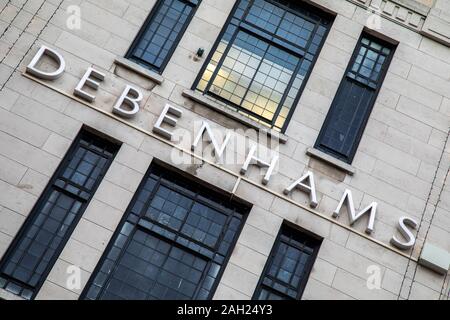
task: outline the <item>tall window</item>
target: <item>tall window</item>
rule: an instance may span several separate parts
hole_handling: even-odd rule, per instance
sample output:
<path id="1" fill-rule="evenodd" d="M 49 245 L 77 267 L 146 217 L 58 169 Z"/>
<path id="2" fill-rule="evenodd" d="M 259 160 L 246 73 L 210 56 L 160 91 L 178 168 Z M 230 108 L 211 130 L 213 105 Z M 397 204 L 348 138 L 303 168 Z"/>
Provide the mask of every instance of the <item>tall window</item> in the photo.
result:
<path id="1" fill-rule="evenodd" d="M 239 0 L 217 45 L 196 82 L 195 88 L 256 121 L 278 131 L 285 131 L 288 121 L 292 114 L 311 71 L 331 25 L 332 17 L 300 1 L 270 0 Z"/>
<path id="2" fill-rule="evenodd" d="M 289 227 L 290 226 L 283 225 L 273 248 L 269 259 L 266 265 L 255 293 L 253 299 L 258 300 L 299 300 L 302 295 L 319 249 L 321 241 L 304 233 Z"/>
<path id="3" fill-rule="evenodd" d="M 210 188 L 205 188 L 165 169 L 154 164 L 143 181 L 119 228 L 84 291 L 81 298 L 93 300 L 202 300 L 211 299 L 239 234 L 244 221 L 244 213 L 248 213 L 248 208 L 235 204 L 227 198 L 214 193 Z"/>
<path id="4" fill-rule="evenodd" d="M 388 69 L 394 52 L 394 45 L 387 43 L 368 34 L 364 33 L 361 38 L 356 49 L 333 102 L 330 110 L 315 146 L 318 149 L 348 163 L 352 162 L 358 147 L 365 128 Z"/>
<path id="5" fill-rule="evenodd" d="M 78 136 L 39 200 L 1 262 L 0 267 L 0 287 L 14 294 L 27 299 L 32 299 L 40 288 L 82 215 L 111 163 L 118 149 L 118 146 L 83 130 Z"/>
<path id="6" fill-rule="evenodd" d="M 177 45 L 184 33 L 201 1 L 202 0 L 158 0 L 154 8 L 134 42 L 126 56 L 129 59 L 141 65 L 157 72 L 162 73 L 164 69 L 171 57 Z"/>

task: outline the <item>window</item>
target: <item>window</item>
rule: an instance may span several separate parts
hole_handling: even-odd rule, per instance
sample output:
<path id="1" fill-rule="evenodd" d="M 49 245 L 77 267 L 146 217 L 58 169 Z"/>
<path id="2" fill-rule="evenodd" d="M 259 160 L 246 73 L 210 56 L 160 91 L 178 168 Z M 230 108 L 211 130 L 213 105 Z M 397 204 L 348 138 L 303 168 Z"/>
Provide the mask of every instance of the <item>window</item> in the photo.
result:
<path id="1" fill-rule="evenodd" d="M 277 0 L 239 0 L 219 41 L 209 58 L 195 84 L 195 89 L 209 96 L 260 123 L 275 130 L 284 132 L 311 71 L 331 25 L 332 17 L 302 2 Z"/>
<path id="2" fill-rule="evenodd" d="M 316 238 L 285 225 L 283 225 L 279 234 L 276 240 L 269 259 L 266 265 L 253 298 L 255 300 L 300 300 L 302 295 L 322 241 Z"/>
<path id="3" fill-rule="evenodd" d="M 316 144 L 315 148 L 331 155 L 347 163 L 351 163 L 354 157 L 371 112 L 388 69 L 395 49 L 393 45 L 378 39 L 368 34 L 363 34 L 354 53 L 345 76 L 342 81 L 320 134 Z"/>
<path id="4" fill-rule="evenodd" d="M 157 72 L 162 73 L 176 48 L 177 43 L 179 42 L 199 5 L 202 0 L 158 0 L 154 8 L 137 37 L 126 56 L 129 59 L 141 65 Z"/>
<path id="5" fill-rule="evenodd" d="M 4 257 L 0 265 L 0 287 L 14 294 L 31 300 L 37 293 L 78 222 L 111 163 L 118 149 L 117 145 L 105 140 L 83 130 L 76 139 L 47 187 Z"/>
<path id="6" fill-rule="evenodd" d="M 242 227 L 248 208 L 237 204 L 215 193 L 209 188 L 205 188 L 156 164 L 152 164 L 114 237 L 84 291 L 81 298 L 91 300 L 202 300 L 211 299 Z"/>

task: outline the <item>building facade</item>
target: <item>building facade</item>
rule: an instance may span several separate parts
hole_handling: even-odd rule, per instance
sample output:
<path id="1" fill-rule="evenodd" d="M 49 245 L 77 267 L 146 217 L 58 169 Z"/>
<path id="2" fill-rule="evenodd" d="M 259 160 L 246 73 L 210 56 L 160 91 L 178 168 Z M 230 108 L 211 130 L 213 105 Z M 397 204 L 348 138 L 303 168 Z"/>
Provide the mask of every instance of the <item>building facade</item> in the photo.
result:
<path id="1" fill-rule="evenodd" d="M 227 0 L 0 0 L 0 298 L 9 300 L 144 299 L 224 300 L 411 299 L 449 300 L 450 294 L 450 141 L 450 3 L 444 0 Z"/>

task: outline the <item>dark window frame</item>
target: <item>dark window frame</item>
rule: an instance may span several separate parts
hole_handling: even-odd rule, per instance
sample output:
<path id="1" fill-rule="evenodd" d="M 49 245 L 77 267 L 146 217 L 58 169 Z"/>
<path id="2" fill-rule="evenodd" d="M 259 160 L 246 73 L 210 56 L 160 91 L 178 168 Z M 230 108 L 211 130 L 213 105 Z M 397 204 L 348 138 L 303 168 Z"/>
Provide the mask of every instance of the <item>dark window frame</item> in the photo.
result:
<path id="1" fill-rule="evenodd" d="M 35 204 L 5 253 L 1 258 L 0 263 L 0 271 L 4 268 L 8 260 L 14 252 L 21 240 L 35 220 L 36 216 L 47 202 L 51 193 L 57 190 L 62 194 L 72 197 L 78 201 L 83 202 L 79 210 L 80 214 L 75 217 L 58 247 L 55 250 L 53 257 L 48 263 L 46 268 L 42 274 L 40 279 L 36 286 L 32 287 L 13 278 L 0 273 L 0 276 L 5 278 L 14 283 L 19 283 L 23 289 L 31 290 L 34 292 L 29 300 L 34 300 L 42 287 L 51 271 L 61 254 L 90 203 L 98 188 L 113 162 L 121 146 L 121 143 L 93 129 L 87 127 L 83 127 L 74 140 L 42 193 Z M 82 139 L 86 136 L 93 140 L 100 141 L 115 149 L 110 159 L 105 166 L 103 173 L 99 175 L 98 179 L 92 187 L 92 191 L 88 197 L 75 196 L 62 188 L 55 184 L 59 179 L 76 153 Z"/>
<path id="2" fill-rule="evenodd" d="M 329 111 L 316 141 L 314 148 L 332 156 L 346 163 L 351 164 L 355 157 L 361 141 L 372 113 L 390 66 L 394 57 L 398 44 L 395 40 L 389 39 L 370 30 L 364 29 L 359 38 L 356 46 L 344 74 L 337 91 L 336 95 L 333 100 Z M 361 49 L 364 46 L 362 42 L 364 37 L 377 42 L 390 49 L 391 51 L 382 67 L 376 88 L 366 85 L 370 89 L 374 90 L 374 94 L 360 128 L 348 157 L 346 157 L 339 153 L 325 146 L 321 146 L 321 142 L 326 132 L 327 127 L 333 120 L 333 108 L 338 102 L 339 94 L 348 81 L 359 83 L 360 82 L 347 76 L 352 70 Z"/>
<path id="3" fill-rule="evenodd" d="M 175 176 L 181 181 L 180 184 L 192 186 L 193 185 L 197 188 L 207 188 L 213 191 L 214 195 L 218 197 L 222 201 L 233 199 L 232 207 L 235 207 L 234 214 L 227 218 L 227 225 L 235 215 L 240 214 L 242 217 L 241 223 L 230 246 L 230 250 L 225 257 L 209 295 L 207 300 L 211 300 L 220 284 L 221 280 L 240 236 L 245 225 L 252 206 L 251 204 L 239 199 L 227 195 L 221 190 L 193 176 L 188 175 L 184 172 L 169 165 L 157 159 L 154 159 L 142 180 L 135 194 L 116 229 L 112 237 L 90 277 L 82 291 L 79 300 L 88 300 L 87 295 L 97 276 L 101 271 L 102 267 L 107 259 L 109 254 L 114 247 L 115 242 L 121 234 L 121 230 L 128 221 L 132 210 L 139 198 L 140 194 L 152 174 L 156 171 L 163 170 L 168 176 Z M 137 231 L 141 231 L 158 239 L 167 242 L 173 247 L 179 248 L 197 257 L 205 259 L 202 254 L 167 238 L 142 226 L 137 221 L 119 255 L 122 256 L 126 251 L 127 244 L 131 241 L 132 237 Z M 171 232 L 177 235 L 181 234 L 181 231 L 175 231 L 148 218 L 144 220 Z M 149 198 L 151 200 L 159 189 L 155 186 Z M 213 206 L 209 201 L 199 202 L 209 207 Z M 217 253 L 220 245 L 218 241 L 214 252 Z M 199 283 L 208 275 L 204 273 Z M 118 262 L 121 258 L 117 258 L 115 265 L 117 267 Z M 196 293 L 201 288 L 196 287 Z M 180 189 L 183 188 L 179 185 L 175 185 Z M 192 243 L 197 242 L 191 238 Z M 213 262 L 211 258 L 208 263 Z M 242 211 L 239 214 L 237 209 Z M 226 227 L 222 232 L 226 232 Z"/>
<path id="4" fill-rule="evenodd" d="M 272 40 L 278 38 L 282 42 L 284 38 L 272 33 L 270 37 L 264 37 L 250 29 L 260 29 L 259 27 L 244 20 L 252 6 L 249 4 L 246 11 L 236 28 L 237 29 L 230 40 L 221 60 L 211 78 L 213 79 L 220 69 L 238 34 L 242 31 L 268 43 L 269 46 L 273 46 L 296 56 L 300 60 L 286 89 L 277 110 L 271 123 L 267 122 L 264 117 L 258 115 L 247 109 L 208 91 L 212 84 L 211 80 L 207 87 L 201 94 L 209 96 L 233 108 L 250 116 L 256 117 L 270 126 L 270 129 L 275 129 L 275 124 L 283 106 L 283 102 L 287 99 L 289 91 L 292 87 L 296 75 L 300 69 L 301 64 L 305 57 L 306 53 L 302 55 L 286 46 L 282 45 Z M 304 78 L 298 93 L 293 102 L 293 104 L 280 131 L 281 133 L 285 133 L 293 116 L 321 52 L 330 32 L 336 16 L 333 12 L 317 7 L 310 3 L 301 1 L 301 5 L 307 7 L 310 12 L 323 18 L 329 20 L 326 30 L 321 43 L 311 63 L 309 71 Z M 191 90 L 196 91 L 204 73 L 207 69 L 209 63 L 214 55 L 229 27 L 239 7 L 241 0 L 237 0 L 231 12 L 202 67 L 193 84 Z M 276 6 L 280 7 L 290 13 L 300 16 L 306 20 L 314 23 L 311 18 L 291 8 L 276 1 L 266 0 L 265 1 Z M 313 39 L 312 35 L 306 47 L 308 48 Z M 243 23 L 248 24 L 251 28 L 245 28 Z M 316 21 L 314 31 L 316 31 L 318 26 Z M 289 44 L 293 47 L 295 45 Z"/>
<path id="5" fill-rule="evenodd" d="M 253 295 L 252 300 L 257 300 L 263 288 L 264 289 L 277 295 L 285 296 L 288 299 L 292 300 L 292 298 L 274 289 L 267 286 L 263 283 L 278 252 L 280 245 L 283 241 L 284 232 L 292 234 L 294 233 L 298 238 L 307 238 L 307 241 L 311 241 L 313 249 L 313 253 L 306 267 L 307 270 L 304 277 L 301 281 L 298 288 L 296 288 L 298 292 L 295 300 L 300 300 L 302 297 L 314 265 L 317 259 L 318 254 L 323 241 L 323 239 L 302 228 L 287 221 L 284 221 L 278 233 L 271 251 L 257 285 Z M 303 249 L 293 246 L 301 251 Z"/>
<path id="6" fill-rule="evenodd" d="M 133 55 L 133 53 L 136 49 L 140 43 L 149 26 L 157 15 L 163 4 L 163 0 L 157 0 L 157 1 L 139 31 L 125 55 L 125 58 L 133 62 L 143 66 L 150 70 L 162 75 L 164 71 L 171 59 L 173 55 L 191 22 L 201 4 L 202 0 L 197 0 L 198 4 L 192 3 L 192 0 L 177 0 L 193 7 L 193 9 L 183 26 L 163 62 L 159 68 L 141 59 L 136 59 Z"/>

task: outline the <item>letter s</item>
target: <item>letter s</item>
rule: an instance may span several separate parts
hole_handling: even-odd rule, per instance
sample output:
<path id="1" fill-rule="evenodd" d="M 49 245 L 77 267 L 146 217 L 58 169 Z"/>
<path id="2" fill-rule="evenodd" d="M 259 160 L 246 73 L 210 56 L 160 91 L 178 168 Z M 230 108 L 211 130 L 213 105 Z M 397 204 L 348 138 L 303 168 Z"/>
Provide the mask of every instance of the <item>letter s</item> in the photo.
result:
<path id="1" fill-rule="evenodd" d="M 408 228 L 408 226 L 414 229 L 417 228 L 418 224 L 416 221 L 411 218 L 405 217 L 401 217 L 399 220 L 399 224 L 398 229 L 399 231 L 407 241 L 408 242 L 403 242 L 397 239 L 395 235 L 390 241 L 392 245 L 402 250 L 408 250 L 412 248 L 415 244 L 416 240 L 414 235 L 413 234 Z"/>

